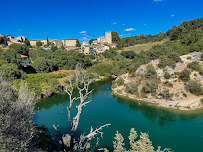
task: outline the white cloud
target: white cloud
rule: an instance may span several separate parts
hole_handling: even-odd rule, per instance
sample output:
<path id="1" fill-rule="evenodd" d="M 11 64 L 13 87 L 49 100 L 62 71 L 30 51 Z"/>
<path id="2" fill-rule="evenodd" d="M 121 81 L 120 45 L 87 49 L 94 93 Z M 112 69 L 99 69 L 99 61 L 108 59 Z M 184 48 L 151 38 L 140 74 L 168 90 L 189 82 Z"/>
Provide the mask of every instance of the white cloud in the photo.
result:
<path id="1" fill-rule="evenodd" d="M 171 17 L 174 17 L 176 15 L 171 15 Z"/>
<path id="2" fill-rule="evenodd" d="M 161 0 L 154 0 L 152 1 L 159 2 L 163 0 Z"/>
<path id="3" fill-rule="evenodd" d="M 126 29 L 123 31 L 133 31 L 137 29 L 132 28 L 128 28 L 130 29 Z"/>
<path id="4" fill-rule="evenodd" d="M 88 32 L 85 31 L 80 31 L 82 32 L 78 32 L 83 34 Z"/>
<path id="5" fill-rule="evenodd" d="M 112 24 L 114 24 L 114 25 L 118 23 L 115 21 L 113 21 Z"/>
<path id="6" fill-rule="evenodd" d="M 82 41 L 89 41 L 90 39 L 91 38 L 83 37 L 78 38 Z"/>

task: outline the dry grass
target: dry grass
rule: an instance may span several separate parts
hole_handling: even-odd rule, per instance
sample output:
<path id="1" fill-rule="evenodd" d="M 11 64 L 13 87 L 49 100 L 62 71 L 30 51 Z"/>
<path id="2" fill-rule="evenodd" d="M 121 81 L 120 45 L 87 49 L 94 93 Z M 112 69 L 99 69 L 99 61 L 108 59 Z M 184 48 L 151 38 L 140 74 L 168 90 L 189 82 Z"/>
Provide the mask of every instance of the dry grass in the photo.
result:
<path id="1" fill-rule="evenodd" d="M 157 42 L 143 44 L 139 44 L 132 46 L 124 48 L 123 52 L 124 51 L 134 51 L 135 53 L 139 53 L 143 50 L 144 51 L 146 51 L 150 49 L 154 46 L 156 45 L 160 45 L 167 41 L 169 39 L 164 39 L 164 40 Z"/>

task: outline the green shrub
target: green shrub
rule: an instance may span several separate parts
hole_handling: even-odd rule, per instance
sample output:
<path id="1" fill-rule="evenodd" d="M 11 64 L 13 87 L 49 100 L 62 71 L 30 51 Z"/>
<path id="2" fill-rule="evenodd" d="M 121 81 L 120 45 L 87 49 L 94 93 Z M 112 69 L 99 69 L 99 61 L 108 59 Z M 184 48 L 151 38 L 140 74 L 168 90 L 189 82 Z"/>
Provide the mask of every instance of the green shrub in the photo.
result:
<path id="1" fill-rule="evenodd" d="M 201 101 L 203 105 L 203 97 L 201 100 Z"/>
<path id="2" fill-rule="evenodd" d="M 202 71 L 202 67 L 200 66 L 198 62 L 195 61 L 190 63 L 186 66 L 192 70 L 199 72 Z"/>
<path id="3" fill-rule="evenodd" d="M 124 81 L 123 78 L 119 78 L 116 82 L 118 86 L 120 86 L 124 85 Z"/>
<path id="4" fill-rule="evenodd" d="M 60 74 L 44 73 L 39 73 L 37 74 L 27 74 L 27 78 L 25 80 L 19 79 L 15 79 L 17 80 L 13 81 L 13 85 L 18 89 L 20 88 L 21 83 L 23 83 L 27 85 L 28 89 L 32 91 L 35 95 L 37 100 L 41 99 L 41 98 L 50 96 L 52 94 L 60 93 L 62 91 L 62 87 L 58 81 L 57 78 L 61 78 L 65 76 Z"/>
<path id="5" fill-rule="evenodd" d="M 186 85 L 186 89 L 191 93 L 197 95 L 201 95 L 203 92 L 202 86 L 199 82 L 192 80 L 190 80 Z"/>
<path id="6" fill-rule="evenodd" d="M 166 67 L 167 66 L 172 67 L 170 68 L 175 68 L 176 66 L 176 62 L 169 58 L 165 58 L 161 57 L 158 65 L 160 69 L 161 67 L 162 69 Z"/>
<path id="7" fill-rule="evenodd" d="M 164 83 L 166 86 L 173 87 L 173 83 L 169 82 L 170 81 L 165 81 Z"/>
<path id="8" fill-rule="evenodd" d="M 133 82 L 131 83 L 132 82 L 126 84 L 126 92 L 131 93 L 129 94 L 134 94 L 138 93 L 138 84 Z"/>
<path id="9" fill-rule="evenodd" d="M 186 97 L 187 97 L 187 94 L 183 93 L 183 96 Z"/>
<path id="10" fill-rule="evenodd" d="M 185 69 L 182 71 L 181 72 L 179 77 L 182 81 L 186 82 L 190 80 L 190 76 L 191 72 L 189 70 Z"/>
<path id="11" fill-rule="evenodd" d="M 153 93 L 151 94 L 156 93 L 156 91 L 158 88 L 158 81 L 154 80 L 149 80 L 143 85 L 142 89 L 142 93 L 143 92 L 147 94 L 151 93 Z"/>
<path id="12" fill-rule="evenodd" d="M 175 52 L 171 52 L 168 54 L 168 58 L 173 60 L 175 62 L 181 62 L 181 59 L 179 54 Z"/>
<path id="13" fill-rule="evenodd" d="M 153 65 L 148 65 L 146 68 L 145 78 L 146 77 L 148 79 L 158 79 L 157 73 Z"/>
<path id="14" fill-rule="evenodd" d="M 187 59 L 190 60 L 191 58 L 191 56 L 188 56 Z"/>
<path id="15" fill-rule="evenodd" d="M 173 95 L 173 93 L 170 93 L 169 90 L 165 90 L 158 95 L 160 96 L 164 99 L 172 99 Z"/>
<path id="16" fill-rule="evenodd" d="M 171 75 L 167 72 L 165 72 L 164 77 L 166 79 L 170 79 Z"/>
<path id="17" fill-rule="evenodd" d="M 0 69 L 3 79 L 7 81 L 12 81 L 16 79 L 22 78 L 23 80 L 26 76 L 26 74 L 21 70 L 19 70 L 17 65 L 10 63 L 8 64 L 4 64 L 0 66 Z"/>

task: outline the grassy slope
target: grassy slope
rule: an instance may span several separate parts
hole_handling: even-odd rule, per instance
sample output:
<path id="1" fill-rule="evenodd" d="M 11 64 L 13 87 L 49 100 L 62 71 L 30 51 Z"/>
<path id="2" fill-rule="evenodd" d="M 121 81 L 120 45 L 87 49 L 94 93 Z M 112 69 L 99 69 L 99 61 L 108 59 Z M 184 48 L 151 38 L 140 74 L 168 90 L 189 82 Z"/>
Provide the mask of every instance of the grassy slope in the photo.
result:
<path id="1" fill-rule="evenodd" d="M 150 49 L 154 46 L 156 45 L 160 45 L 167 41 L 167 39 L 164 39 L 164 40 L 157 42 L 148 43 L 144 44 L 139 44 L 132 46 L 124 48 L 124 51 L 134 51 L 135 53 L 139 53 L 141 50 L 146 51 Z"/>

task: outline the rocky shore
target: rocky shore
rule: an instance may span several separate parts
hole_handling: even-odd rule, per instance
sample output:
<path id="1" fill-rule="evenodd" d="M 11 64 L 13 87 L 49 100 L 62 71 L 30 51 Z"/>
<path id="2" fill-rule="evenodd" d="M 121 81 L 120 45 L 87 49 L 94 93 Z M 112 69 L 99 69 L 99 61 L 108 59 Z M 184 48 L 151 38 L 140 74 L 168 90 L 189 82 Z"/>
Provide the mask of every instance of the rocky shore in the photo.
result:
<path id="1" fill-rule="evenodd" d="M 150 61 L 150 63 L 140 66 L 133 75 L 128 73 L 120 76 L 115 80 L 112 86 L 112 92 L 116 95 L 124 96 L 132 99 L 144 101 L 162 107 L 180 110 L 194 110 L 198 109 L 203 108 L 203 94 L 197 95 L 190 92 L 186 87 L 187 82 L 180 80 L 180 72 L 186 69 L 188 64 L 193 62 L 197 62 L 203 68 L 203 62 L 201 58 L 201 52 L 194 52 L 180 57 L 181 61 L 176 64 L 175 69 L 168 66 L 163 69 L 159 68 L 159 59 Z M 159 79 L 158 86 L 155 93 L 149 93 L 143 95 L 142 91 L 143 87 L 146 83 L 147 79 L 143 78 L 146 73 L 147 65 L 153 65 L 156 70 Z M 190 76 L 190 80 L 197 82 L 201 85 L 203 84 L 203 75 L 196 71 L 191 70 Z M 138 89 L 134 93 L 130 93 L 128 86 L 132 86 L 132 84 L 136 84 L 133 89 Z M 163 98 L 161 95 L 164 91 L 168 93 L 171 97 L 167 98 Z M 164 76 L 167 71 L 171 76 L 170 78 L 166 79 Z M 119 84 L 117 83 L 122 79 L 123 83 Z"/>

